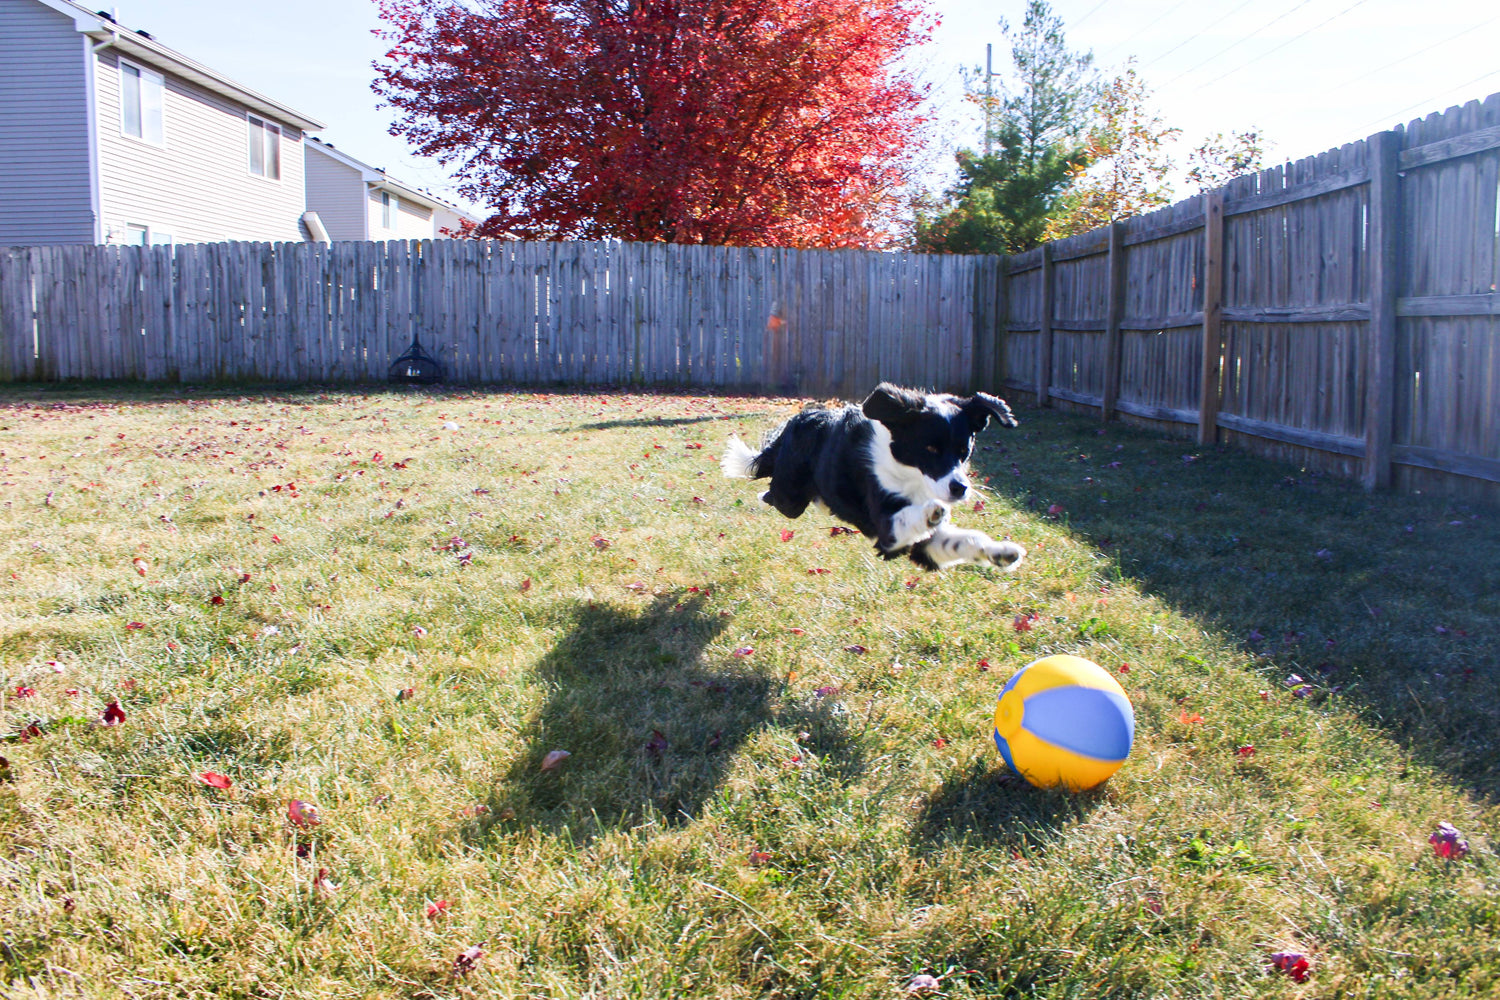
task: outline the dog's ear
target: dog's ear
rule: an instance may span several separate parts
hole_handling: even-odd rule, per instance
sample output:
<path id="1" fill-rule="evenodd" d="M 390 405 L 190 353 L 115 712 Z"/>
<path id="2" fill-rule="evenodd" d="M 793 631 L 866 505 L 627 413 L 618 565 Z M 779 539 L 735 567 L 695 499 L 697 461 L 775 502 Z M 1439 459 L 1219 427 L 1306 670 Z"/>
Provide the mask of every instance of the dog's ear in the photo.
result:
<path id="1" fill-rule="evenodd" d="M 1017 427 L 1018 423 L 1011 410 L 1004 400 L 986 393 L 980 392 L 964 403 L 961 407 L 975 433 L 982 431 L 992 416 L 1001 425 L 1007 427 Z"/>
<path id="2" fill-rule="evenodd" d="M 866 417 L 889 426 L 896 426 L 909 421 L 924 410 L 926 402 L 922 395 L 882 381 L 864 401 L 861 408 Z"/>

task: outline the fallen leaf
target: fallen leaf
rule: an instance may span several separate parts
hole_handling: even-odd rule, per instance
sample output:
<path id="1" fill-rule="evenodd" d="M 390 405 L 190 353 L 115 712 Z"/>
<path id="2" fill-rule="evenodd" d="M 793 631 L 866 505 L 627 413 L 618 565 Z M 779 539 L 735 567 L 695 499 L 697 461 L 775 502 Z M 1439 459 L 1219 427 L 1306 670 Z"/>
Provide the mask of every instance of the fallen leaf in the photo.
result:
<path id="1" fill-rule="evenodd" d="M 1273 970 L 1282 972 L 1300 983 L 1308 980 L 1310 972 L 1310 964 L 1305 954 L 1294 952 L 1278 952 L 1270 954 L 1271 966 Z"/>
<path id="2" fill-rule="evenodd" d="M 132 630 L 137 630 L 142 629 L 145 627 L 144 623 L 138 622 L 129 622 L 126 626 L 127 629 Z"/>
<path id="3" fill-rule="evenodd" d="M 546 754 L 540 766 L 542 771 L 550 771 L 558 769 L 563 763 L 567 759 L 571 756 L 571 752 L 564 750 L 553 750 Z"/>
<path id="4" fill-rule="evenodd" d="M 533 583 L 530 577 L 527 577 L 520 582 L 518 590 L 522 593 L 527 593 L 531 588 L 532 590 Z"/>
<path id="5" fill-rule="evenodd" d="M 805 630 L 799 627 L 793 627 L 788 630 L 791 634 L 799 636 L 805 634 Z"/>
<path id="6" fill-rule="evenodd" d="M 592 543 L 595 548 L 602 551 L 609 548 L 612 543 L 609 539 L 599 535 L 595 535 L 590 538 Z"/>
<path id="7" fill-rule="evenodd" d="M 453 964 L 453 976 L 463 976 L 477 968 L 478 964 L 485 954 L 482 947 L 484 942 L 470 947 L 459 953 Z"/>
<path id="8" fill-rule="evenodd" d="M 1437 856 L 1444 859 L 1462 858 L 1469 853 L 1469 846 L 1458 830 L 1448 822 L 1440 822 L 1438 829 L 1429 836 L 1429 842 L 1433 847 Z"/>
<path id="9" fill-rule="evenodd" d="M 412 627 L 412 633 L 419 638 L 424 637 L 428 634 L 424 626 L 416 625 Z"/>
<path id="10" fill-rule="evenodd" d="M 859 644 L 851 644 L 844 647 L 844 651 L 856 655 L 861 655 L 867 652 L 867 648 Z"/>
<path id="11" fill-rule="evenodd" d="M 446 911 L 453 905 L 451 901 L 446 899 L 441 899 L 427 905 L 425 912 L 428 919 L 435 919 L 446 914 Z"/>
<path id="12" fill-rule="evenodd" d="M 1256 749 L 1253 745 L 1248 744 L 1237 747 L 1235 751 L 1237 755 L 1242 758 L 1248 758 L 1252 756 L 1256 753 Z"/>
<path id="13" fill-rule="evenodd" d="M 203 784 L 220 789 L 228 789 L 232 786 L 232 781 L 228 776 L 213 772 L 202 772 L 195 773 L 194 777 Z"/>
<path id="14" fill-rule="evenodd" d="M 755 650 L 754 646 L 743 646 L 733 650 L 732 655 L 736 657 L 743 658 L 748 657 L 754 654 Z"/>
<path id="15" fill-rule="evenodd" d="M 789 529 L 784 529 L 780 531 L 780 540 L 784 543 L 791 541 L 794 536 L 794 531 Z"/>
<path id="16" fill-rule="evenodd" d="M 917 995 L 923 995 L 940 990 L 940 981 L 935 977 L 929 974 L 920 974 L 912 978 L 905 990 L 908 994 Z"/>
<path id="17" fill-rule="evenodd" d="M 808 569 L 808 575 L 821 575 L 830 573 L 831 571 L 825 568 L 819 567 Z"/>
<path id="18" fill-rule="evenodd" d="M 301 800 L 293 799 L 288 802 L 286 814 L 289 821 L 295 826 L 301 828 L 310 828 L 319 824 L 321 820 L 317 808 L 311 803 Z"/>
<path id="19" fill-rule="evenodd" d="M 1021 615 L 1018 615 L 1013 622 L 1013 627 L 1015 631 L 1022 632 L 1028 632 L 1032 630 L 1034 623 L 1040 619 L 1040 614 L 1033 612 Z"/>
<path id="20" fill-rule="evenodd" d="M 35 689 L 19 683 L 15 689 L 15 697 L 19 699 L 30 698 L 36 695 Z"/>
<path id="21" fill-rule="evenodd" d="M 852 535 L 857 533 L 855 529 L 844 526 L 834 526 L 830 528 L 830 537 L 837 537 L 843 535 Z"/>
<path id="22" fill-rule="evenodd" d="M 149 565 L 147 561 L 141 557 L 137 557 L 132 560 L 132 564 L 139 576 L 145 577 L 149 570 Z"/>
<path id="23" fill-rule="evenodd" d="M 1202 715 L 1195 712 L 1190 714 L 1188 711 L 1184 710 L 1179 714 L 1178 721 L 1185 724 L 1192 724 L 1201 723 L 1205 720 Z"/>
<path id="24" fill-rule="evenodd" d="M 210 602 L 214 606 L 222 606 L 225 604 L 225 600 L 222 595 L 216 594 L 211 597 Z"/>
<path id="25" fill-rule="evenodd" d="M 104 710 L 102 716 L 102 721 L 105 726 L 114 726 L 124 722 L 127 716 L 117 701 L 111 701 Z"/>
<path id="26" fill-rule="evenodd" d="M 415 690 L 411 687 L 399 689 L 396 695 L 396 701 L 408 701 L 415 697 Z"/>
<path id="27" fill-rule="evenodd" d="M 749 863 L 756 866 L 768 863 L 772 860 L 772 854 L 768 852 L 757 850 L 753 850 L 748 854 Z"/>
<path id="28" fill-rule="evenodd" d="M 331 895 L 336 894 L 339 888 L 338 884 L 331 881 L 327 877 L 329 873 L 326 868 L 320 868 L 313 883 L 314 888 L 320 895 Z"/>

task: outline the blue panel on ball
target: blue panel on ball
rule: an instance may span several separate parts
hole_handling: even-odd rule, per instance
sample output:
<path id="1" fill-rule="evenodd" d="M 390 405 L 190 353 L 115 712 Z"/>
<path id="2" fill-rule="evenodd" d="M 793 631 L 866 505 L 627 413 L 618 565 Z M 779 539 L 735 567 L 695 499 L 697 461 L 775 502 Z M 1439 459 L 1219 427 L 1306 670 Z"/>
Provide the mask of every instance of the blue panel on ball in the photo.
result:
<path id="1" fill-rule="evenodd" d="M 1081 755 L 1104 761 L 1121 761 L 1128 755 L 1133 739 L 1133 711 L 1128 701 L 1115 692 L 1077 686 L 1067 686 L 1042 690 L 1025 699 L 1022 728 L 1043 741 Z"/>
<path id="2" fill-rule="evenodd" d="M 1007 766 L 1015 773 L 1020 773 L 1012 760 L 1008 743 L 1000 734 L 998 730 L 994 730 L 993 736 L 998 749 Z"/>

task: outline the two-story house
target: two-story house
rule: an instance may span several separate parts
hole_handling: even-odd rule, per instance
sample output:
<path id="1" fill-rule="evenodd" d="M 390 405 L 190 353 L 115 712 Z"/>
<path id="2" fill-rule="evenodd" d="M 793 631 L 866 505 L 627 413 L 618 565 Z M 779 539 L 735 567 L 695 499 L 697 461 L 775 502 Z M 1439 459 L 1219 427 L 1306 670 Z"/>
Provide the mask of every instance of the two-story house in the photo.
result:
<path id="1" fill-rule="evenodd" d="M 455 206 L 398 182 L 380 171 L 309 138 L 323 123 L 242 85 L 98 11 L 64 0 L 0 0 L 0 246 L 248 241 L 433 239 L 458 230 L 466 215 Z M 317 215 L 327 211 L 326 227 Z"/>
<path id="2" fill-rule="evenodd" d="M 66 0 L 0 0 L 0 245 L 251 240 L 305 240 L 304 133 L 322 128 L 322 123 L 239 84 L 138 32 L 123 28 L 109 17 Z"/>

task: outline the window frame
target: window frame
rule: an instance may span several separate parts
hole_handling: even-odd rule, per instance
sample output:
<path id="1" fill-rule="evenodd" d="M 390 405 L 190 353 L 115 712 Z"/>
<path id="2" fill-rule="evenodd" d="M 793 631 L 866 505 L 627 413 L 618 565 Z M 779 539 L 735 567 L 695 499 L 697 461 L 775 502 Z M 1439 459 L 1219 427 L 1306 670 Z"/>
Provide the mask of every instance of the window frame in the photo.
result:
<path id="1" fill-rule="evenodd" d="M 119 79 L 120 119 L 120 132 L 123 137 L 157 148 L 165 148 L 167 144 L 166 127 L 166 81 L 165 74 L 120 56 L 117 60 L 117 75 Z M 127 108 L 130 103 L 130 97 L 127 93 L 127 80 L 131 78 L 126 69 L 133 71 L 136 84 L 137 123 L 141 130 L 139 135 L 127 129 Z M 157 109 L 159 137 L 148 134 L 148 110 L 146 98 L 148 84 L 154 87 L 159 97 Z"/>
<path id="2" fill-rule="evenodd" d="M 282 143 L 284 132 L 280 125 L 262 116 L 246 112 L 247 132 L 247 170 L 250 176 L 278 184 L 282 181 Z M 255 152 L 258 136 L 261 170 L 257 173 Z M 268 164 L 273 158 L 276 172 L 273 176 L 267 170 Z M 268 137 L 274 136 L 274 142 L 268 142 Z"/>

